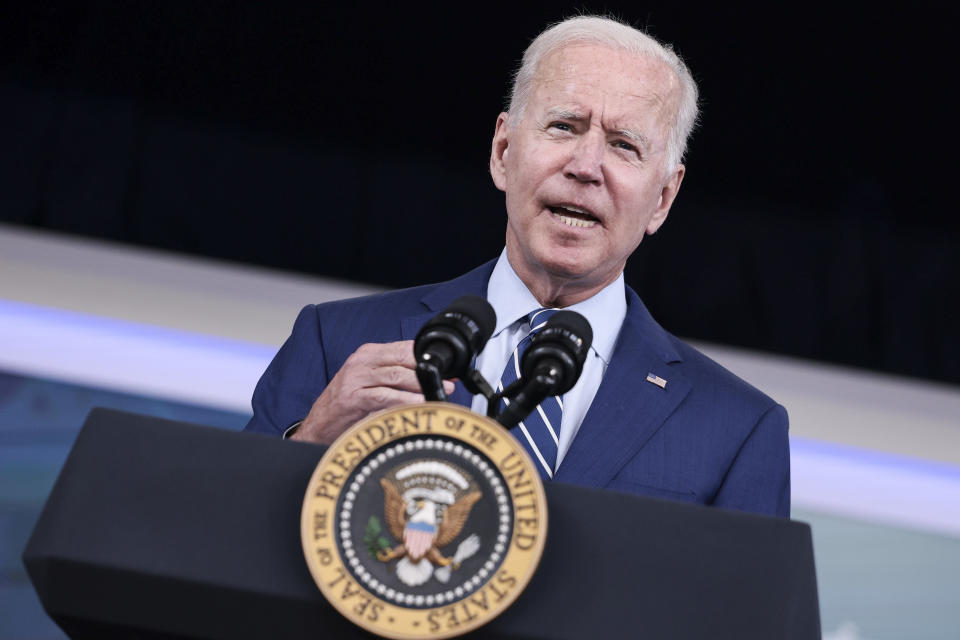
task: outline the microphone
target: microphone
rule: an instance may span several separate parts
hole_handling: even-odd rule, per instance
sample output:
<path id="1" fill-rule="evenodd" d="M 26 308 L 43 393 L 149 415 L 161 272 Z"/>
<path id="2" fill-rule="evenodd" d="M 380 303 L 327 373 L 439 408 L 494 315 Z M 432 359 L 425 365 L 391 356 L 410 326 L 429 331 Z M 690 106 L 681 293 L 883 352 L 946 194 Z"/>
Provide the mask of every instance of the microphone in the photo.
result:
<path id="1" fill-rule="evenodd" d="M 554 313 L 543 329 L 531 338 L 531 343 L 521 358 L 521 377 L 502 391 L 502 396 L 511 401 L 495 419 L 509 430 L 531 413 L 546 397 L 560 395 L 570 390 L 579 379 L 586 356 L 592 343 L 592 330 L 587 320 L 580 314 L 566 309 Z"/>
<path id="2" fill-rule="evenodd" d="M 491 305 L 482 297 L 470 295 L 458 298 L 439 314 L 427 322 L 416 335 L 414 346 L 414 354 L 417 361 L 416 374 L 426 400 L 443 401 L 447 399 L 442 383 L 443 379 L 467 377 L 472 359 L 483 347 L 489 339 L 496 325 L 496 315 Z"/>

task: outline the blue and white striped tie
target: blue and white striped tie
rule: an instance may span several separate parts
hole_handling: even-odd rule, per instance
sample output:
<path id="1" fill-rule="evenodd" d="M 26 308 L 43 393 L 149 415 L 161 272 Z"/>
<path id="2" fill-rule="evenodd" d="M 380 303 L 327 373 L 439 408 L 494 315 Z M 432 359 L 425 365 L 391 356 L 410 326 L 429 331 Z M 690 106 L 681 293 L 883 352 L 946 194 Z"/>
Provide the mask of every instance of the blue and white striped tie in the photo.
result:
<path id="1" fill-rule="evenodd" d="M 558 438 L 560 431 L 563 404 L 560 395 L 547 398 L 524 420 L 510 431 L 520 441 L 531 455 L 537 465 L 543 480 L 552 479 L 556 465 L 558 450 Z M 531 329 L 530 333 L 521 341 L 509 359 L 496 390 L 501 391 L 520 377 L 520 364 L 524 352 L 530 344 L 532 336 L 542 329 L 548 320 L 558 309 L 538 309 L 527 316 Z M 510 401 L 503 399 L 501 409 Z"/>

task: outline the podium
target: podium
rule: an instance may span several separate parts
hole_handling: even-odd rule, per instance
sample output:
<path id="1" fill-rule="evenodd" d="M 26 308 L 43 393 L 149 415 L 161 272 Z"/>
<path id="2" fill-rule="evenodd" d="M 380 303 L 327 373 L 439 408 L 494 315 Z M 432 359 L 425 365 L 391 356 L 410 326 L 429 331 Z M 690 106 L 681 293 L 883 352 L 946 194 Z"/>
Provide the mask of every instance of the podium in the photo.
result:
<path id="1" fill-rule="evenodd" d="M 43 510 L 22 559 L 46 612 L 72 638 L 365 638 L 372 637 L 340 616 L 324 599 L 308 572 L 300 542 L 300 512 L 306 485 L 325 447 L 168 421 L 111 410 L 94 409 L 79 434 Z M 544 555 L 534 578 L 510 610 L 469 636 L 487 638 L 820 639 L 820 625 L 810 530 L 804 523 L 560 484 L 548 484 L 549 527 Z"/>

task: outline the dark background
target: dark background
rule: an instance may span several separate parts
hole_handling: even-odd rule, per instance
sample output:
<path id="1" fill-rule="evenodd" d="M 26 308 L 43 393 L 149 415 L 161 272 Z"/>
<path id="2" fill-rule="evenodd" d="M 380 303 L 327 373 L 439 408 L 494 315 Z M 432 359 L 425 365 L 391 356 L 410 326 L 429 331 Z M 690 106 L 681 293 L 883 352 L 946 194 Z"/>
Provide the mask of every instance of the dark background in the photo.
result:
<path id="1" fill-rule="evenodd" d="M 955 196 L 957 9 L 926 4 L 887 10 L 877 4 L 836 7 L 776 4 L 719 5 L 706 12 L 680 2 L 586 4 L 562 8 L 555 3 L 347 3 L 343 5 L 212 2 L 18 3 L 4 10 L 0 33 L 0 221 L 393 286 L 448 279 L 498 254 L 506 220 L 501 194 L 490 183 L 487 166 L 493 126 L 523 48 L 547 23 L 582 10 L 613 13 L 675 45 L 700 83 L 703 117 L 689 149 L 687 177 L 667 224 L 627 264 L 627 278 L 662 324 L 679 335 L 960 383 L 960 340 L 950 311 L 958 294 L 960 233 Z"/>

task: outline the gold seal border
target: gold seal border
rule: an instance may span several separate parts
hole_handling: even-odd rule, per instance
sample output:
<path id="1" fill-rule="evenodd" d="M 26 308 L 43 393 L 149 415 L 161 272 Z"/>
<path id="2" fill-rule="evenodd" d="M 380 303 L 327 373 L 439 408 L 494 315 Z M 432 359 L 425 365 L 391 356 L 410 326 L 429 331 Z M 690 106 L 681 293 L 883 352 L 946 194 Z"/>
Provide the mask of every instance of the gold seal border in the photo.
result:
<path id="1" fill-rule="evenodd" d="M 389 409 L 370 416 L 351 427 L 331 445 L 316 467 L 307 488 L 301 514 L 301 539 L 306 562 L 316 584 L 330 604 L 352 622 L 372 633 L 397 640 L 420 638 L 451 638 L 476 629 L 506 610 L 527 586 L 541 560 L 547 532 L 547 509 L 543 485 L 534 463 L 518 441 L 494 421 L 458 405 L 434 401 Z M 336 508 L 346 480 L 359 465 L 393 442 L 416 435 L 451 438 L 467 444 L 486 456 L 503 477 L 513 505 L 513 530 L 501 565 L 483 584 L 469 595 L 453 603 L 429 608 L 405 608 L 375 595 L 355 580 L 346 567 L 336 543 L 335 533 L 340 521 Z"/>

